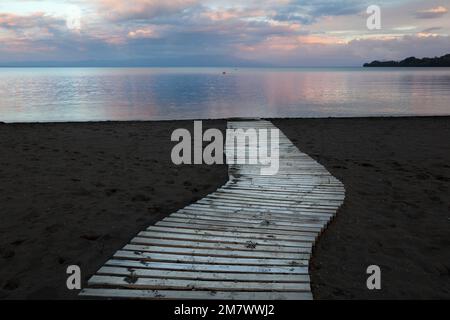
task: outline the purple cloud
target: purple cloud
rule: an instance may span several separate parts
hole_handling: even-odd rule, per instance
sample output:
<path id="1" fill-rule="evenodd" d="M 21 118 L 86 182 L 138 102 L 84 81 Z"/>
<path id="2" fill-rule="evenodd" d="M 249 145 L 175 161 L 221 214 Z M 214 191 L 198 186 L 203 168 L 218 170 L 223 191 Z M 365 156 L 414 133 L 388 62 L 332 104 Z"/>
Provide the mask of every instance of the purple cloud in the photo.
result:
<path id="1" fill-rule="evenodd" d="M 448 13 L 448 9 L 442 6 L 437 6 L 439 7 L 432 8 L 430 9 L 417 11 L 415 14 L 416 18 L 423 19 L 430 19 L 439 18 Z"/>

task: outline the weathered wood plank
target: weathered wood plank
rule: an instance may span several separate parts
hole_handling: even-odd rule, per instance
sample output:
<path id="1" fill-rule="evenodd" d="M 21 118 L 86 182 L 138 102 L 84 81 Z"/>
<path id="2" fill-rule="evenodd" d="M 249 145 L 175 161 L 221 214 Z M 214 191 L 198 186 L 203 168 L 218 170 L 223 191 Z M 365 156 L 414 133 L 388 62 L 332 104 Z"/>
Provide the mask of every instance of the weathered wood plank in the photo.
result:
<path id="1" fill-rule="evenodd" d="M 117 287 L 157 290 L 204 290 L 227 291 L 275 291 L 286 292 L 293 291 L 295 292 L 304 291 L 310 292 L 310 287 L 309 283 L 290 283 L 276 282 L 268 283 L 254 282 L 224 281 L 196 280 L 149 278 L 137 278 L 130 281 L 130 279 L 125 277 L 111 276 L 95 275 L 89 280 L 88 285 L 93 286 L 101 286 L 101 285 Z"/>
<path id="2" fill-rule="evenodd" d="M 277 245 L 272 246 L 268 245 L 259 245 L 255 242 L 250 242 L 248 241 L 240 243 L 209 242 L 203 242 L 192 240 L 184 240 L 163 239 L 149 238 L 135 237 L 130 242 L 131 244 L 160 246 L 174 246 L 184 248 L 194 248 L 215 249 L 244 250 L 258 252 L 273 252 L 296 253 L 311 253 L 311 246 L 299 247 L 289 247 Z"/>
<path id="3" fill-rule="evenodd" d="M 310 281 L 309 275 L 303 274 L 275 274 L 253 273 L 210 272 L 192 271 L 177 271 L 153 269 L 139 269 L 116 267 L 110 267 L 104 266 L 96 273 L 103 275 L 111 275 L 127 277 L 153 278 L 176 279 L 199 279 L 208 280 L 231 281 L 253 281 L 262 283 L 267 282 L 309 283 Z"/>
<path id="4" fill-rule="evenodd" d="M 122 249 L 127 251 L 140 252 L 163 253 L 190 255 L 213 257 L 215 256 L 219 257 L 238 258 L 254 258 L 287 259 L 294 260 L 296 259 L 301 260 L 305 260 L 309 259 L 309 254 L 293 253 L 270 252 L 258 251 L 221 249 L 210 249 L 170 247 L 158 246 L 152 246 L 128 244 Z"/>
<path id="5" fill-rule="evenodd" d="M 193 234 L 198 235 L 206 235 L 239 238 L 263 239 L 278 240 L 299 241 L 306 242 L 315 240 L 315 236 L 310 233 L 303 232 L 299 232 L 295 235 L 286 235 L 270 233 L 258 233 L 254 232 L 234 231 L 225 231 L 210 229 L 191 229 L 183 227 L 173 227 L 153 226 L 147 227 L 147 231 L 151 231 L 173 233 Z"/>
<path id="6" fill-rule="evenodd" d="M 247 265 L 274 266 L 307 266 L 309 261 L 308 260 L 286 259 L 243 258 L 238 257 L 228 258 L 219 257 L 199 256 L 188 254 L 179 255 L 173 254 L 152 253 L 140 251 L 132 251 L 120 250 L 115 253 L 113 257 L 117 259 L 142 260 L 145 261 L 168 262 L 196 263 L 213 264 Z"/>
<path id="7" fill-rule="evenodd" d="M 276 266 L 259 266 L 239 265 L 221 264 L 223 265 L 215 264 L 204 264 L 198 263 L 194 264 L 190 263 L 170 263 L 147 261 L 116 259 L 111 259 L 104 264 L 108 266 L 118 266 L 132 268 L 157 269 L 180 270 L 197 271 L 220 272 L 230 272 L 253 273 L 287 274 L 308 274 L 308 267 Z"/>
<path id="8" fill-rule="evenodd" d="M 247 243 L 252 242 L 259 246 L 266 245 L 274 246 L 275 245 L 280 245 L 290 247 L 309 247 L 315 240 L 295 241 L 274 240 L 268 239 L 258 239 L 239 237 L 224 237 L 209 235 L 196 235 L 177 233 L 151 232 L 142 231 L 137 236 L 141 237 L 163 239 L 180 239 L 200 241 L 211 242 L 236 243 Z"/>
<path id="9" fill-rule="evenodd" d="M 165 219 L 155 224 L 157 226 L 171 227 L 175 227 L 193 229 L 213 230 L 222 231 L 238 232 L 257 233 L 264 233 L 278 235 L 294 235 L 303 234 L 307 234 L 314 235 L 321 230 L 318 228 L 300 228 L 296 229 L 288 230 L 281 229 L 274 226 L 269 228 L 270 223 L 266 222 L 259 227 L 255 226 L 250 226 L 239 224 L 234 225 L 226 222 L 213 224 L 203 223 L 200 221 L 195 221 L 187 219 L 182 220 L 184 221 L 174 221 L 169 218 L 170 219 Z"/>
<path id="10" fill-rule="evenodd" d="M 223 222 L 240 222 L 250 224 L 266 225 L 270 221 L 269 225 L 280 226 L 303 227 L 303 226 L 308 227 L 320 228 L 328 221 L 326 220 L 309 217 L 301 217 L 296 219 L 284 218 L 286 219 L 281 219 L 276 215 L 269 213 L 253 213 L 247 215 L 243 213 L 241 215 L 237 214 L 228 214 L 200 213 L 194 210 L 194 213 L 188 212 L 185 213 L 180 211 L 171 215 L 171 217 L 178 218 L 195 219 L 199 219 Z"/>
<path id="11" fill-rule="evenodd" d="M 124 289 L 85 289 L 81 291 L 80 295 L 84 296 L 117 298 L 134 299 L 157 299 L 161 300 L 166 299 L 177 299 L 220 300 L 312 300 L 312 294 L 309 292 L 232 292 L 206 291 L 194 291 L 148 290 Z"/>

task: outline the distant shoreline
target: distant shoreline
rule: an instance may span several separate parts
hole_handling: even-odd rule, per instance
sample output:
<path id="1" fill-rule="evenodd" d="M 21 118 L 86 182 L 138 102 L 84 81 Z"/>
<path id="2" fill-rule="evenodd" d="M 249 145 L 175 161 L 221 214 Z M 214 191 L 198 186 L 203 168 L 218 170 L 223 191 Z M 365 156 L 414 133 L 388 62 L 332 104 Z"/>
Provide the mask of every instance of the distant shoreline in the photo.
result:
<path id="1" fill-rule="evenodd" d="M 450 67 L 450 54 L 448 54 L 440 57 L 428 58 L 427 57 L 420 59 L 414 57 L 410 57 L 400 61 L 378 61 L 376 60 L 369 63 L 365 63 L 362 67 L 427 67 L 431 68 L 436 67 Z"/>

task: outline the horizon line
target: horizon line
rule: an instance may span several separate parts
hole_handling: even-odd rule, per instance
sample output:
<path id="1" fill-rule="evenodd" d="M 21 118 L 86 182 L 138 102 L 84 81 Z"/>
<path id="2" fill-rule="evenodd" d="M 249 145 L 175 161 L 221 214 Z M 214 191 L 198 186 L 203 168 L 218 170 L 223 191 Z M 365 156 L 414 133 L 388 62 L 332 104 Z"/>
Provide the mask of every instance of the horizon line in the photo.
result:
<path id="1" fill-rule="evenodd" d="M 244 66 L 222 65 L 213 65 L 209 66 L 195 65 L 187 65 L 183 66 L 169 65 L 158 66 L 154 65 L 73 65 L 69 64 L 65 65 L 64 64 L 60 65 L 1 65 L 0 63 L 0 68 L 222 68 L 245 69 L 257 69 L 261 68 L 274 69 L 302 68 L 363 68 L 365 67 L 356 65 L 340 66 L 335 66 L 331 65 L 327 66 L 274 66 L 270 65 L 254 66 Z"/>

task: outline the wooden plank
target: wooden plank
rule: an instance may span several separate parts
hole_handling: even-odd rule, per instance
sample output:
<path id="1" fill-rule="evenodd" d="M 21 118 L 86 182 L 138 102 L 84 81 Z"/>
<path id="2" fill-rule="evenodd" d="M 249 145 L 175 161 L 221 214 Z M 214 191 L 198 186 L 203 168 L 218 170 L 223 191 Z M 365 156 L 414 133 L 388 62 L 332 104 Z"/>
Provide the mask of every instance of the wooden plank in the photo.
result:
<path id="1" fill-rule="evenodd" d="M 254 258 L 287 259 L 294 260 L 296 259 L 301 260 L 305 260 L 309 259 L 309 254 L 272 252 L 256 251 L 242 250 L 220 249 L 211 249 L 189 248 L 171 247 L 128 244 L 129 245 L 124 246 L 123 250 L 137 252 L 165 253 L 201 256 L 217 257 L 242 258 Z"/>
<path id="2" fill-rule="evenodd" d="M 328 221 L 331 214 L 327 213 L 319 212 L 308 209 L 296 209 L 288 211 L 286 210 L 281 211 L 279 210 L 275 210 L 272 208 L 259 208 L 238 206 L 218 205 L 214 206 L 206 205 L 197 205 L 193 204 L 193 205 L 184 208 L 177 211 L 176 213 L 182 213 L 186 212 L 195 214 L 202 213 L 213 215 L 215 214 L 220 215 L 226 215 L 227 218 L 234 214 L 244 214 L 251 215 L 266 214 L 270 214 L 277 217 L 281 219 L 295 219 L 302 220 L 300 219 L 323 220 Z"/>
<path id="3" fill-rule="evenodd" d="M 280 221 L 281 222 L 304 223 L 317 224 L 319 227 L 330 220 L 330 216 L 317 215 L 309 212 L 305 214 L 300 212 L 292 213 L 283 213 L 271 211 L 259 210 L 249 210 L 249 208 L 227 208 L 223 207 L 214 209 L 215 208 L 187 208 L 187 207 L 174 213 L 178 215 L 180 214 L 206 216 L 213 216 L 220 217 L 224 220 L 233 219 L 244 219 L 267 220 L 271 220 L 271 218 L 275 220 L 274 222 Z"/>
<path id="4" fill-rule="evenodd" d="M 173 246 L 185 248 L 193 248 L 216 249 L 243 250 L 258 252 L 272 252 L 295 253 L 311 253 L 311 246 L 299 247 L 288 247 L 277 245 L 272 246 L 268 245 L 258 245 L 253 242 L 251 246 L 249 242 L 237 243 L 209 242 L 201 242 L 190 240 L 183 240 L 161 239 L 149 238 L 135 237 L 130 242 L 131 244 L 146 245 L 150 245 Z"/>
<path id="5" fill-rule="evenodd" d="M 250 223 L 246 222 L 220 221 L 213 221 L 206 219 L 201 219 L 201 217 L 197 218 L 199 219 L 182 218 L 170 216 L 165 218 L 161 221 L 155 224 L 162 223 L 175 223 L 188 225 L 192 224 L 197 225 L 202 225 L 221 226 L 233 228 L 239 228 L 239 227 L 258 230 L 267 230 L 267 232 L 273 231 L 276 232 L 294 232 L 299 231 L 318 232 L 322 231 L 319 225 L 315 226 L 300 226 L 300 227 L 288 225 L 280 225 L 275 223 L 271 223 L 267 221 L 263 221 L 259 222 L 253 221 Z"/>
<path id="6" fill-rule="evenodd" d="M 198 271 L 217 272 L 229 272 L 252 273 L 288 274 L 308 274 L 308 267 L 300 266 L 280 266 L 236 265 L 225 264 L 219 265 L 220 264 L 182 263 L 171 263 L 148 261 L 142 260 L 140 261 L 136 260 L 114 259 L 106 261 L 105 265 L 110 266 L 117 266 L 131 268 L 157 269 L 178 270 Z"/>
<path id="7" fill-rule="evenodd" d="M 275 214 L 282 214 L 300 216 L 311 217 L 317 219 L 328 220 L 332 216 L 333 208 L 328 208 L 321 211 L 308 207 L 287 209 L 269 208 L 262 206 L 247 206 L 239 205 L 231 203 L 223 204 L 225 203 L 209 204 L 199 204 L 195 203 L 183 209 L 184 210 L 210 211 L 239 212 L 239 213 L 248 212 L 258 213 L 263 212 L 269 212 Z"/>
<path id="8" fill-rule="evenodd" d="M 167 262 L 199 263 L 210 264 L 248 265 L 249 266 L 253 265 L 270 266 L 308 266 L 308 260 L 286 259 L 240 258 L 241 257 L 227 258 L 219 257 L 197 256 L 188 254 L 184 255 L 168 254 L 133 251 L 120 250 L 115 253 L 113 257 L 117 259 L 124 259 L 133 260 L 133 259 L 146 261 Z"/>
<path id="9" fill-rule="evenodd" d="M 193 209 L 193 208 L 202 209 L 213 209 L 221 210 L 219 209 L 229 210 L 233 209 L 243 211 L 254 211 L 258 212 L 263 211 L 270 211 L 275 213 L 298 214 L 320 216 L 327 218 L 332 215 L 335 206 L 329 207 L 324 206 L 312 207 L 309 205 L 301 205 L 303 204 L 288 206 L 269 206 L 254 204 L 246 204 L 245 202 L 237 203 L 237 201 L 222 200 L 216 199 L 215 201 L 205 200 L 200 200 L 195 203 L 191 204 L 188 208 Z"/>
<path id="10" fill-rule="evenodd" d="M 303 291 L 310 291 L 310 287 L 309 283 L 281 283 L 277 282 L 267 283 L 256 282 L 224 281 L 195 280 L 173 279 L 149 278 L 138 278 L 130 280 L 129 278 L 123 277 L 111 276 L 95 275 L 89 280 L 88 285 L 93 286 L 100 286 L 102 285 L 116 287 L 132 288 L 154 290 L 204 290 L 227 291 L 274 291 L 287 292 L 292 291 L 296 292 Z"/>
<path id="11" fill-rule="evenodd" d="M 279 228 L 274 227 L 270 228 L 270 224 L 262 225 L 258 228 L 257 226 L 251 226 L 239 224 L 234 225 L 226 222 L 216 224 L 212 223 L 203 223 L 200 221 L 191 220 L 187 219 L 180 219 L 183 221 L 173 221 L 174 218 L 166 218 L 154 224 L 157 226 L 183 228 L 196 229 L 211 230 L 224 231 L 237 232 L 260 233 L 264 233 L 278 235 L 298 235 L 298 232 L 303 232 L 304 234 L 308 234 L 314 237 L 321 230 L 318 228 L 306 228 L 306 227 L 299 229 L 284 230 Z"/>
<path id="12" fill-rule="evenodd" d="M 341 197 L 343 196 L 341 191 L 329 192 L 331 191 L 322 191 L 321 189 L 313 188 L 304 189 L 297 191 L 293 192 L 279 191 L 270 191 L 269 189 L 259 190 L 252 188 L 237 187 L 233 188 L 228 187 L 224 188 L 220 188 L 212 194 L 218 194 L 239 195 L 243 197 L 251 197 L 255 198 L 262 197 L 267 197 L 270 199 L 297 199 L 304 195 L 313 193 L 315 195 L 324 195 L 337 196 Z"/>
<path id="13" fill-rule="evenodd" d="M 319 198 L 309 197 L 300 198 L 298 201 L 287 203 L 277 203 L 246 199 L 241 199 L 226 197 L 211 197 L 209 196 L 197 201 L 197 204 L 216 205 L 218 204 L 225 205 L 229 207 L 257 208 L 261 208 L 273 210 L 277 212 L 281 211 L 292 211 L 296 209 L 309 208 L 323 208 L 328 210 L 324 210 L 328 215 L 331 212 L 335 211 L 336 203 L 340 203 L 341 200 L 331 200 Z"/>
<path id="14" fill-rule="evenodd" d="M 206 197 L 196 202 L 196 204 L 203 204 L 209 206 L 225 205 L 229 207 L 258 208 L 259 209 L 263 208 L 266 209 L 268 208 L 276 212 L 289 212 L 293 213 L 293 210 L 298 209 L 307 208 L 322 209 L 326 214 L 331 215 L 335 208 L 336 207 L 335 203 L 329 200 L 313 201 L 309 201 L 309 204 L 306 199 L 302 199 L 297 203 L 290 204 L 284 205 L 279 204 L 265 203 L 262 201 L 251 201 L 232 199 L 219 198 L 211 199 Z"/>
<path id="15" fill-rule="evenodd" d="M 244 193 L 241 189 L 239 192 L 231 190 L 226 192 L 224 191 L 216 191 L 206 197 L 214 199 L 215 198 L 222 199 L 220 198 L 231 199 L 257 201 L 262 200 L 263 202 L 286 205 L 289 204 L 294 204 L 305 199 L 311 198 L 318 199 L 331 200 L 335 200 L 342 201 L 344 196 L 342 194 L 338 194 L 322 193 L 313 189 L 306 192 L 300 192 L 294 195 L 286 195 L 282 196 L 278 195 L 271 195 L 270 193 L 262 191 L 258 193 L 247 191 Z"/>
<path id="16" fill-rule="evenodd" d="M 309 283 L 310 281 L 309 275 L 301 274 L 297 274 L 293 275 L 289 274 L 273 274 L 251 273 L 233 273 L 190 271 L 179 271 L 150 269 L 139 269 L 115 267 L 110 267 L 104 266 L 96 273 L 103 275 L 111 275 L 127 277 L 152 278 L 179 279 L 197 279 L 208 280 L 231 281 L 255 281 L 263 283 L 266 282 L 285 282 L 294 283 L 298 282 Z"/>
<path id="17" fill-rule="evenodd" d="M 147 227 L 147 231 L 151 231 L 173 233 L 193 234 L 198 235 L 206 235 L 227 237 L 240 238 L 262 239 L 295 241 L 308 242 L 315 240 L 315 236 L 310 233 L 300 232 L 296 233 L 299 235 L 281 235 L 270 233 L 265 233 L 245 232 L 241 231 L 237 232 L 233 231 L 219 231 L 211 229 L 191 229 L 183 227 L 173 227 L 153 226 Z"/>
<path id="18" fill-rule="evenodd" d="M 272 246 L 277 245 L 292 247 L 309 247 L 314 240 L 296 241 L 273 240 L 269 239 L 261 239 L 245 238 L 241 237 L 237 238 L 231 237 L 224 237 L 208 235 L 196 235 L 177 233 L 151 232 L 142 231 L 137 235 L 140 237 L 152 238 L 165 239 L 180 239 L 200 241 L 211 242 L 236 243 L 246 243 L 253 242 L 256 246 L 268 245 Z"/>
<path id="19" fill-rule="evenodd" d="M 293 219 L 287 218 L 283 219 L 269 213 L 259 213 L 251 215 L 241 214 L 243 215 L 235 214 L 236 215 L 228 214 L 214 214 L 213 212 L 209 213 L 198 213 L 198 211 L 194 211 L 193 212 L 183 210 L 175 213 L 170 216 L 174 218 L 206 220 L 224 222 L 240 222 L 250 224 L 264 225 L 270 222 L 269 225 L 276 226 L 307 227 L 320 228 L 328 221 L 309 217 L 304 217 Z"/>
<path id="20" fill-rule="evenodd" d="M 316 186 L 306 186 L 291 188 L 284 186 L 276 186 L 272 185 L 268 186 L 264 186 L 253 184 L 244 184 L 238 183 L 240 184 L 230 184 L 226 186 L 226 190 L 237 191 L 242 192 L 241 190 L 251 191 L 258 192 L 266 192 L 271 195 L 295 195 L 298 191 L 298 193 L 311 192 L 312 190 L 316 190 L 324 192 L 329 192 L 335 194 L 343 192 L 333 187 L 329 187 L 325 188 L 326 185 L 320 184 L 320 188 Z"/>
<path id="21" fill-rule="evenodd" d="M 187 291 L 165 290 L 147 290 L 125 289 L 92 289 L 88 288 L 81 291 L 80 295 L 94 297 L 104 297 L 134 299 L 157 299 L 161 300 L 166 299 L 179 299 L 183 300 L 187 299 L 204 300 L 312 300 L 312 294 L 309 292 L 233 292 L 207 291 Z"/>

